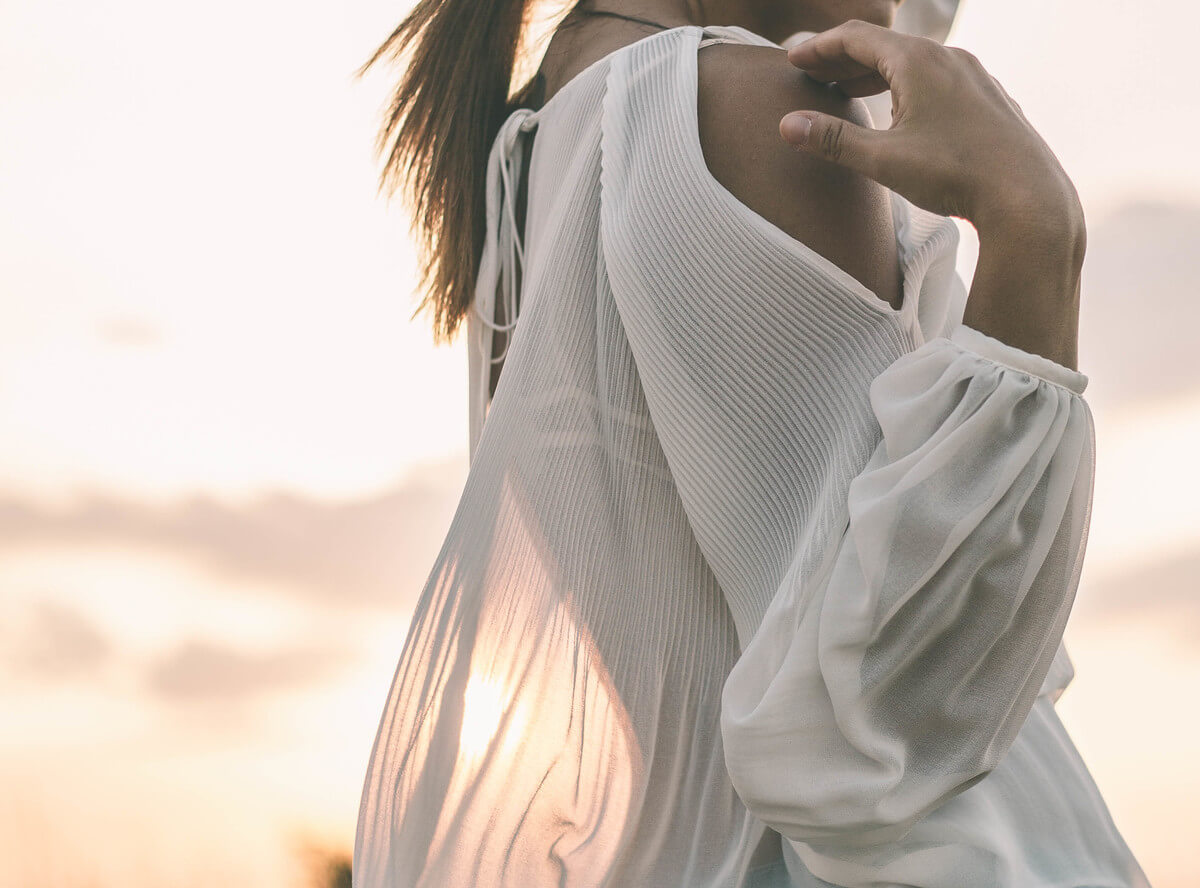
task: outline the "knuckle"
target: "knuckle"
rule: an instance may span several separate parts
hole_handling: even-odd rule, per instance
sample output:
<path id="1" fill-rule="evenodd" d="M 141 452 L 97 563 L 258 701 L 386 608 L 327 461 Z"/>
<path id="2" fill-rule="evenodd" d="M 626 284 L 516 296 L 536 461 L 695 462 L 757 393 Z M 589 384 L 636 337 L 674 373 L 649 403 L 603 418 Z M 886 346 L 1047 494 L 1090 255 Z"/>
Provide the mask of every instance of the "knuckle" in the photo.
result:
<path id="1" fill-rule="evenodd" d="M 842 159 L 845 149 L 845 130 L 844 123 L 839 119 L 835 118 L 827 121 L 825 126 L 820 130 L 818 143 L 822 154 L 829 159 L 836 162 Z"/>
<path id="2" fill-rule="evenodd" d="M 925 38 L 914 38 L 896 58 L 896 69 L 916 74 L 922 74 L 942 68 L 945 64 L 945 48 Z"/>
<path id="3" fill-rule="evenodd" d="M 980 60 L 974 54 L 967 50 L 959 47 L 951 47 L 949 50 L 955 59 L 973 69 L 979 71 L 983 71 L 983 66 Z"/>
<path id="4" fill-rule="evenodd" d="M 948 48 L 922 37 L 925 42 L 917 52 L 922 76 L 943 89 L 962 78 L 962 63 L 958 58 L 953 48 Z"/>
<path id="5" fill-rule="evenodd" d="M 947 48 L 938 42 L 926 37 L 915 37 L 912 46 L 911 53 L 913 57 L 927 63 L 934 62 L 943 58 Z"/>

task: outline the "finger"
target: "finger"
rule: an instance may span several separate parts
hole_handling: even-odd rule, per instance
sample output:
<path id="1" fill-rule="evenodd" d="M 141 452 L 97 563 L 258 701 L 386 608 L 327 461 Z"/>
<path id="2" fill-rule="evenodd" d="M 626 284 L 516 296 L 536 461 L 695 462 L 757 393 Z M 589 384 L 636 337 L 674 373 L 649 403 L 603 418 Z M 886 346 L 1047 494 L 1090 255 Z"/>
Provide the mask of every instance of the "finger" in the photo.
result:
<path id="1" fill-rule="evenodd" d="M 909 47 L 909 42 L 919 39 L 859 20 L 851 20 L 787 49 L 788 60 L 815 79 L 827 82 L 852 79 L 875 72 L 890 84 L 898 60 Z"/>
<path id="2" fill-rule="evenodd" d="M 877 180 L 884 172 L 887 132 L 858 126 L 838 117 L 807 110 L 785 114 L 780 122 L 780 132 L 783 138 L 797 148 Z"/>
<path id="3" fill-rule="evenodd" d="M 836 87 L 849 97 L 861 98 L 889 91 L 890 87 L 886 80 L 876 72 L 871 73 L 848 79 L 836 81 Z"/>
<path id="4" fill-rule="evenodd" d="M 785 38 L 780 45 L 784 48 L 788 49 L 820 33 L 816 31 L 797 31 Z"/>

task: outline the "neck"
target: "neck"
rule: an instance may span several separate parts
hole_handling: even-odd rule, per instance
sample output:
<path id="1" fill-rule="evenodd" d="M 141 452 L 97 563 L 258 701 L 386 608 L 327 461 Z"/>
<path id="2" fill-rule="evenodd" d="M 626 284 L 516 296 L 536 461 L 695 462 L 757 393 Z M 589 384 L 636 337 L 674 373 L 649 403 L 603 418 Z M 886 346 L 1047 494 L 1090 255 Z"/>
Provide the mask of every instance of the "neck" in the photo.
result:
<path id="1" fill-rule="evenodd" d="M 893 0 L 857 0 L 836 4 L 823 0 L 790 0 L 673 0 L 581 0 L 578 8 L 602 10 L 636 16 L 669 28 L 683 26 L 738 25 L 779 44 L 797 31 L 821 31 L 853 18 L 862 18 L 890 28 L 897 1 Z"/>

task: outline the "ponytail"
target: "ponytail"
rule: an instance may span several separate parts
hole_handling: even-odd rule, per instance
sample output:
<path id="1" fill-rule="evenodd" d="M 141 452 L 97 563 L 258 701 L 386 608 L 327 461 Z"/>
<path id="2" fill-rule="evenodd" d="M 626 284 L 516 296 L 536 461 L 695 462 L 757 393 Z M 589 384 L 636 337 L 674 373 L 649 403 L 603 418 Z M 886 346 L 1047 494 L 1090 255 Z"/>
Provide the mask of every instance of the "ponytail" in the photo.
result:
<path id="1" fill-rule="evenodd" d="M 486 168 L 489 151 L 502 123 L 516 108 L 526 106 L 533 87 L 532 81 L 510 100 L 509 93 L 526 20 L 534 0 L 421 0 L 357 73 L 360 77 L 383 58 L 404 68 L 401 78 L 391 97 L 376 143 L 377 154 L 386 157 L 379 181 L 380 191 L 388 195 L 401 191 L 412 215 L 419 253 L 419 287 L 424 294 L 412 317 L 431 306 L 434 342 L 449 341 L 470 308 L 484 240 Z"/>

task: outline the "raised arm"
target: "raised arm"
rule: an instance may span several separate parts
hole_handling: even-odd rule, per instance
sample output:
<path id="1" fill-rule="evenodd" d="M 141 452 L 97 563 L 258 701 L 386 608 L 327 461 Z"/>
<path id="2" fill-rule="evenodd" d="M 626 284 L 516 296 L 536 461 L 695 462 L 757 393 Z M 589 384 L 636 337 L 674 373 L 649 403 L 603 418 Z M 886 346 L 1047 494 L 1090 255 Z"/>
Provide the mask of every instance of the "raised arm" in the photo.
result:
<path id="1" fill-rule="evenodd" d="M 780 134 L 800 151 L 868 176 L 931 212 L 968 219 L 980 234 L 980 256 L 963 320 L 966 325 L 1025 351 L 1041 355 L 1070 368 L 1076 368 L 1080 277 L 1086 246 L 1086 226 L 1077 191 L 1050 148 L 1029 123 L 1018 105 L 970 52 L 859 21 L 849 21 L 788 49 L 788 59 L 814 80 L 855 98 L 891 89 L 894 122 L 888 131 L 869 129 L 821 111 L 798 107 L 780 118 Z"/>

